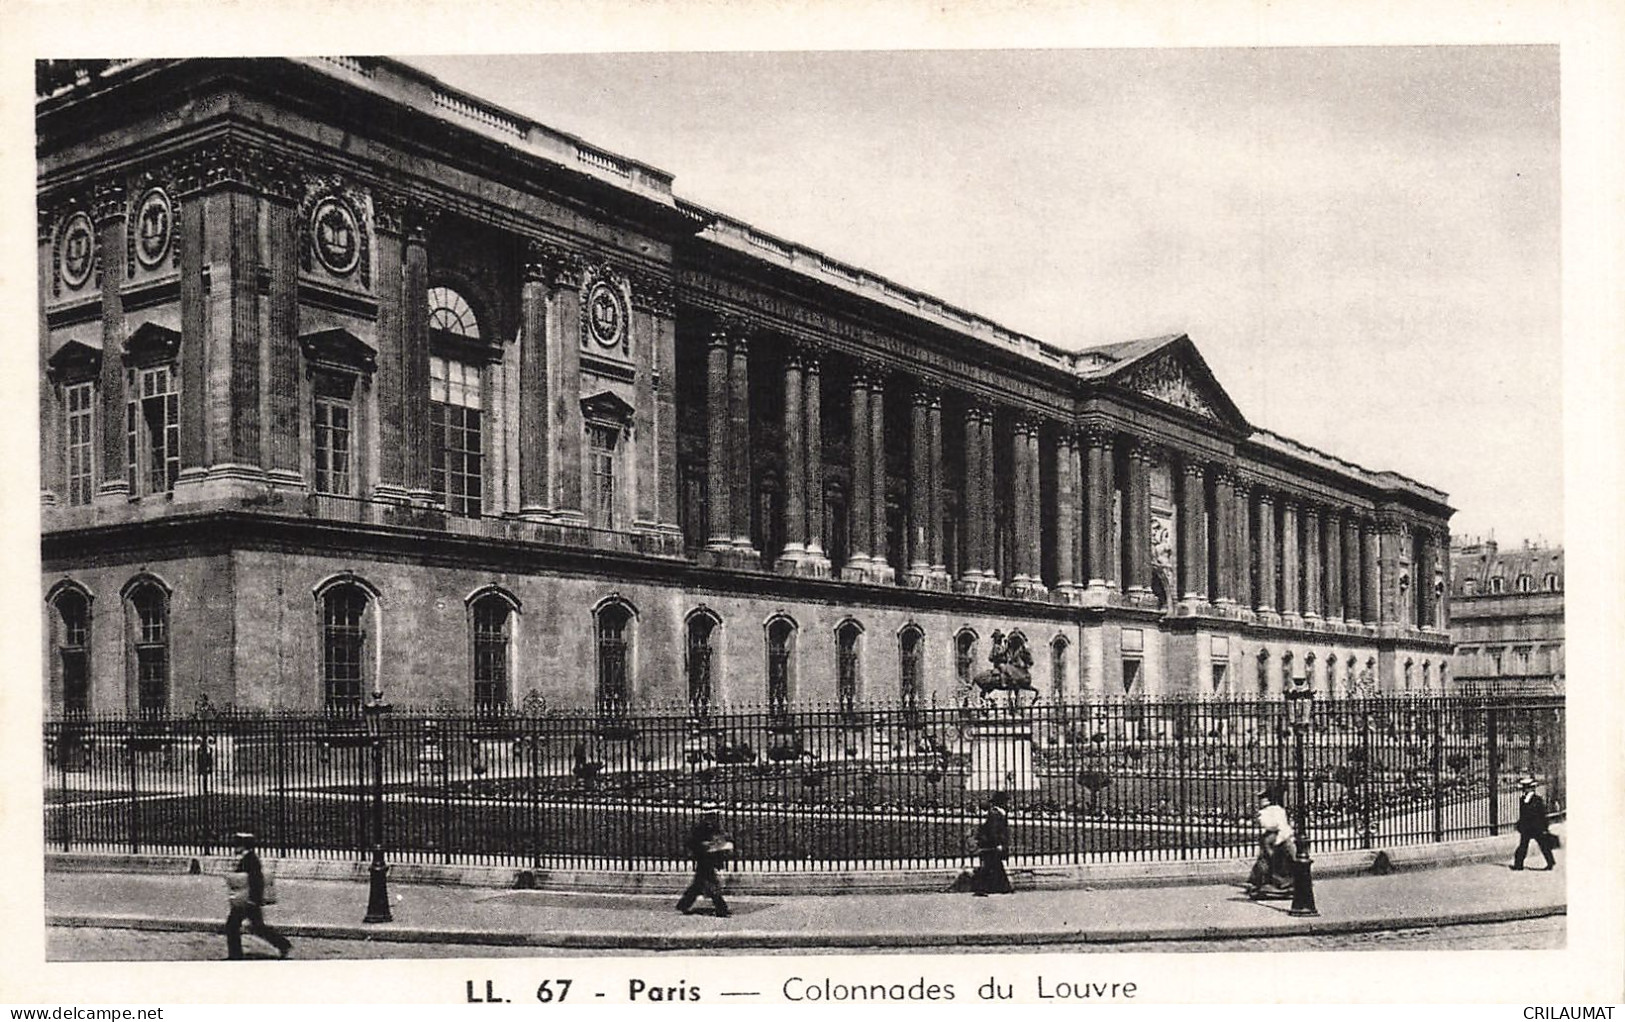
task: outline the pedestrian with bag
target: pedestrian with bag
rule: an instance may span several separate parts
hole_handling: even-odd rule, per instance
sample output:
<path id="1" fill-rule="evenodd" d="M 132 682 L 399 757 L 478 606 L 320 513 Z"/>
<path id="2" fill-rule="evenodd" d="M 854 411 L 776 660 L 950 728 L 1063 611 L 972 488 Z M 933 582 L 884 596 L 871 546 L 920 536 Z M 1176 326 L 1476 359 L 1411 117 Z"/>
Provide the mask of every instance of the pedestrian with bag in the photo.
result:
<path id="1" fill-rule="evenodd" d="M 250 931 L 277 949 L 279 958 L 287 959 L 291 952 L 291 941 L 264 921 L 263 907 L 277 901 L 273 876 L 266 874 L 256 850 L 256 838 L 252 833 L 240 832 L 233 835 L 234 848 L 240 856 L 232 871 L 226 874 L 230 910 L 225 925 L 228 959 L 242 960 L 241 925 L 247 920 Z"/>
<path id="2" fill-rule="evenodd" d="M 1294 830 L 1277 788 L 1268 788 L 1258 792 L 1259 851 L 1247 884 L 1247 896 L 1253 900 L 1287 899 L 1293 896 L 1296 877 L 1296 843 Z"/>
<path id="3" fill-rule="evenodd" d="M 1511 870 L 1523 870 L 1529 843 L 1535 841 L 1545 860 L 1544 869 L 1550 871 L 1556 866 L 1552 850 L 1556 845 L 1556 837 L 1550 831 L 1547 805 L 1537 791 L 1537 783 L 1532 776 L 1525 775 L 1519 782 L 1521 791 L 1516 829 L 1520 837 Z"/>
<path id="4" fill-rule="evenodd" d="M 979 803 L 984 815 L 973 836 L 980 862 L 972 877 L 972 894 L 977 897 L 1014 892 L 1004 865 L 1008 854 L 1009 832 L 1006 796 L 1001 792 Z"/>
<path id="5" fill-rule="evenodd" d="M 713 813 L 707 813 L 696 820 L 689 834 L 687 849 L 694 863 L 694 878 L 677 903 L 677 909 L 685 915 L 692 914 L 695 901 L 702 896 L 710 898 L 717 917 L 729 917 L 731 913 L 723 896 L 722 887 L 718 871 L 725 867 L 726 861 L 735 848 L 731 839 L 722 829 L 719 818 Z"/>

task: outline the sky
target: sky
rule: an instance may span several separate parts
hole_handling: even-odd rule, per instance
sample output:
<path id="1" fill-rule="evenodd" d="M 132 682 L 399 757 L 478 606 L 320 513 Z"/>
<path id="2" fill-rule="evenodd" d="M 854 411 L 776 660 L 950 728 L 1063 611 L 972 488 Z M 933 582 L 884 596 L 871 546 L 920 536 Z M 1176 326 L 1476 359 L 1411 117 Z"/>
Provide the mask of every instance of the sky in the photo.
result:
<path id="1" fill-rule="evenodd" d="M 677 195 L 982 314 L 1007 327 L 1069 349 L 1168 333 L 1188 333 L 1250 422 L 1373 469 L 1398 471 L 1449 493 L 1455 534 L 1562 542 L 1560 207 L 1557 50 L 1553 47 L 1349 47 L 1345 48 L 666 53 L 408 58 L 446 82 L 674 175 Z"/>

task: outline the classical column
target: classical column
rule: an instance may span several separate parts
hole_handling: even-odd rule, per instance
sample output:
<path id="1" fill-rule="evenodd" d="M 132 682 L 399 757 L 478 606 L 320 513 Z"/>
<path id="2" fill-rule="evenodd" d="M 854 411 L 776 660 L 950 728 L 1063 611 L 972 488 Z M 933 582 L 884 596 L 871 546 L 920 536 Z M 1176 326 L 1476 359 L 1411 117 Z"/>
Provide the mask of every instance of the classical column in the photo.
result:
<path id="1" fill-rule="evenodd" d="M 730 468 L 732 547 L 740 554 L 754 557 L 756 553 L 750 531 L 752 504 L 755 496 L 752 484 L 750 436 L 749 363 L 750 337 L 742 330 L 731 335 L 729 380 Z"/>
<path id="2" fill-rule="evenodd" d="M 377 484 L 372 493 L 376 498 L 396 502 L 406 501 L 405 472 L 406 449 L 403 423 L 404 325 L 401 287 L 393 286 L 403 278 L 404 208 L 398 196 L 379 190 L 372 195 L 375 224 L 375 256 L 378 306 L 376 326 L 377 353 L 375 377 L 376 415 Z M 190 333 L 186 325 L 185 278 L 183 274 L 183 333 Z M 548 406 L 544 393 L 541 408 Z"/>
<path id="3" fill-rule="evenodd" d="M 1324 539 L 1323 546 L 1323 565 L 1324 615 L 1328 622 L 1342 621 L 1344 613 L 1342 586 L 1341 528 L 1341 512 L 1339 508 L 1327 506 L 1321 520 Z"/>
<path id="4" fill-rule="evenodd" d="M 1252 610 L 1255 602 L 1252 574 L 1251 509 L 1253 482 L 1238 476 L 1235 483 L 1234 517 L 1232 521 L 1236 603 L 1243 610 Z"/>
<path id="5" fill-rule="evenodd" d="M 726 328 L 719 324 L 713 328 L 708 337 L 707 362 L 707 456 L 708 550 L 720 554 L 730 549 L 732 535 L 730 481 L 731 470 L 729 405 L 730 397 L 729 375 L 730 371 L 729 340 Z"/>
<path id="6" fill-rule="evenodd" d="M 1056 590 L 1068 599 L 1076 588 L 1076 574 L 1074 558 L 1076 527 L 1076 482 L 1075 478 L 1076 456 L 1075 435 L 1068 429 L 1063 429 L 1058 435 L 1053 449 L 1056 485 Z"/>
<path id="7" fill-rule="evenodd" d="M 126 451 L 126 407 L 124 350 L 126 335 L 125 315 L 120 287 L 125 277 L 127 211 L 122 187 L 99 187 L 93 209 L 93 232 L 101 267 L 100 296 L 102 353 L 99 381 L 100 479 L 97 501 L 122 502 L 130 496 Z M 203 362 L 201 234 L 200 201 L 188 201 L 192 215 L 183 222 L 197 232 L 193 248 L 197 256 L 182 265 L 183 292 L 190 283 L 197 311 L 197 332 L 183 335 L 181 358 L 182 382 L 187 382 L 188 361 L 195 366 L 191 393 L 182 386 L 182 468 L 202 465 L 202 419 L 203 415 L 201 369 Z"/>
<path id="8" fill-rule="evenodd" d="M 1298 538 L 1298 501 L 1284 495 L 1280 499 L 1281 531 L 1282 535 L 1281 558 L 1281 612 L 1285 615 L 1296 616 L 1302 613 L 1299 579 L 1302 564 Z"/>
<path id="9" fill-rule="evenodd" d="M 410 500 L 425 504 L 433 502 L 431 471 L 429 375 L 427 236 L 433 221 L 433 212 L 420 206 L 405 210 L 401 284 L 402 354 L 402 397 L 401 430 L 405 451 L 403 459 L 403 481 Z"/>
<path id="10" fill-rule="evenodd" d="M 1151 454 L 1145 442 L 1135 439 L 1130 442 L 1128 453 L 1128 468 L 1129 476 L 1125 489 L 1125 505 L 1123 539 L 1125 546 L 1125 591 L 1133 602 L 1150 601 L 1149 502 L 1149 468 Z"/>
<path id="11" fill-rule="evenodd" d="M 1188 457 L 1182 461 L 1182 480 L 1180 509 L 1179 578 L 1181 601 L 1198 607 L 1207 600 L 1207 539 L 1205 523 L 1205 467 L 1199 460 Z"/>
<path id="12" fill-rule="evenodd" d="M 1416 593 L 1419 627 L 1431 629 L 1436 627 L 1436 614 L 1437 598 L 1434 588 L 1435 562 L 1437 555 L 1437 537 L 1432 529 L 1423 528 L 1418 530 L 1419 537 L 1417 562 L 1413 569 L 1413 586 Z"/>
<path id="13" fill-rule="evenodd" d="M 1303 556 L 1304 560 L 1303 617 L 1307 620 L 1320 620 L 1322 607 L 1321 537 L 1319 515 L 1319 506 L 1305 501 L 1302 508 L 1304 528 Z"/>
<path id="14" fill-rule="evenodd" d="M 1031 420 L 1018 415 L 1012 421 L 1012 487 L 1010 512 L 1012 519 L 1012 549 L 1013 559 L 1011 585 L 1014 591 L 1024 591 L 1032 582 L 1030 549 L 1032 545 L 1029 499 L 1030 479 L 1034 467 L 1030 461 L 1028 441 L 1033 427 Z"/>
<path id="15" fill-rule="evenodd" d="M 980 488 L 982 464 L 981 425 L 983 410 L 978 404 L 968 403 L 965 410 L 963 482 L 964 497 L 961 514 L 965 557 L 960 567 L 960 581 L 965 584 L 981 579 L 984 563 L 981 531 L 982 495 Z"/>
<path id="16" fill-rule="evenodd" d="M 1280 606 L 1276 590 L 1276 557 L 1274 503 L 1276 497 L 1267 489 L 1260 486 L 1257 493 L 1258 507 L 1258 531 L 1257 552 L 1258 576 L 1256 602 L 1258 610 L 1263 613 L 1276 613 Z"/>
<path id="17" fill-rule="evenodd" d="M 646 283 L 642 300 L 651 318 L 654 349 L 652 353 L 652 388 L 655 404 L 654 419 L 656 435 L 654 444 L 656 501 L 655 520 L 657 528 L 669 535 L 680 549 L 681 532 L 678 523 L 677 437 L 678 433 L 676 329 L 675 308 L 670 282 L 664 279 Z"/>
<path id="18" fill-rule="evenodd" d="M 802 361 L 799 351 L 792 350 L 786 353 L 783 365 L 782 438 L 783 443 L 785 544 L 778 560 L 779 571 L 796 572 L 807 551 L 806 512 L 806 464 L 804 394 Z"/>
<path id="19" fill-rule="evenodd" d="M 851 423 L 849 443 L 851 455 L 851 490 L 848 513 L 849 520 L 848 557 L 842 572 L 843 578 L 860 581 L 867 579 L 873 560 L 871 500 L 873 489 L 873 465 L 870 442 L 871 422 L 869 404 L 871 383 L 866 370 L 861 367 L 854 369 L 851 379 L 850 407 Z"/>
<path id="20" fill-rule="evenodd" d="M 54 272 L 52 239 L 56 228 L 57 211 L 42 208 L 37 212 L 36 259 L 36 382 L 38 389 L 38 426 L 41 445 L 41 466 L 39 499 L 42 507 L 50 507 L 71 501 L 65 470 L 64 406 L 56 375 L 51 366 L 52 340 L 47 311 L 47 295 L 51 294 Z M 91 438 L 93 447 L 101 446 L 99 438 Z M 96 487 L 94 476 L 90 486 Z"/>
<path id="21" fill-rule="evenodd" d="M 937 586 L 946 587 L 949 582 L 944 548 L 943 521 L 944 516 L 943 485 L 942 393 L 933 387 L 929 393 L 929 402 L 927 408 L 927 430 L 928 446 L 927 469 L 927 545 L 930 577 Z"/>
<path id="22" fill-rule="evenodd" d="M 1214 484 L 1213 558 L 1215 603 L 1221 606 L 1232 606 L 1236 603 L 1235 540 L 1235 528 L 1236 478 L 1232 469 L 1222 465 L 1215 473 Z"/>
<path id="23" fill-rule="evenodd" d="M 1398 516 L 1381 512 L 1378 517 L 1379 549 L 1379 573 L 1381 581 L 1379 608 L 1380 623 L 1386 626 L 1404 626 L 1404 610 L 1399 589 L 1401 552 L 1401 522 Z"/>
<path id="24" fill-rule="evenodd" d="M 519 428 L 520 514 L 528 518 L 544 517 L 548 508 L 548 458 L 551 436 L 547 411 L 547 334 L 548 270 L 543 250 L 533 243 L 528 248 L 521 294 L 521 318 L 519 384 Z"/>
<path id="25" fill-rule="evenodd" d="M 1025 509 L 1028 520 L 1027 566 L 1030 579 L 1029 587 L 1035 593 L 1046 592 L 1042 569 L 1043 555 L 1043 510 L 1041 480 L 1041 440 L 1042 422 L 1036 418 L 1029 422 L 1029 431 L 1026 438 L 1027 490 Z"/>
<path id="26" fill-rule="evenodd" d="M 1087 588 L 1099 594 L 1115 587 L 1117 573 L 1111 562 L 1110 536 L 1112 517 L 1112 481 L 1111 476 L 1112 438 L 1110 433 L 1097 427 L 1088 427 L 1083 438 L 1087 446 L 1086 498 L 1084 512 L 1086 534 Z"/>
<path id="27" fill-rule="evenodd" d="M 821 380 L 821 353 L 813 347 L 804 347 L 801 353 L 803 370 L 805 431 L 803 435 L 805 444 L 807 543 L 806 561 L 808 573 L 821 576 L 829 574 L 828 556 L 822 544 L 824 525 L 824 481 L 822 439 Z"/>
<path id="28" fill-rule="evenodd" d="M 931 441 L 929 429 L 929 412 L 932 396 L 924 386 L 916 383 L 911 394 L 910 446 L 909 451 L 910 476 L 907 535 L 905 544 L 908 563 L 906 582 L 910 587 L 924 587 L 927 583 L 931 568 L 930 530 L 931 504 L 929 497 L 931 473 Z"/>
<path id="29" fill-rule="evenodd" d="M 1343 549 L 1342 550 L 1344 605 L 1344 619 L 1351 623 L 1358 623 L 1364 620 L 1362 605 L 1363 591 L 1360 574 L 1361 568 L 1361 551 L 1357 518 L 1354 511 L 1349 510 L 1344 513 L 1341 523 Z"/>
<path id="30" fill-rule="evenodd" d="M 885 449 L 884 408 L 885 374 L 878 370 L 871 377 L 869 446 L 871 459 L 870 522 L 871 552 L 873 556 L 873 575 L 876 582 L 895 582 L 895 570 L 889 561 L 889 534 L 886 515 L 888 487 L 888 476 Z"/>
<path id="31" fill-rule="evenodd" d="M 1360 522 L 1361 548 L 1362 603 L 1362 618 L 1369 626 L 1381 623 L 1381 585 L 1379 536 L 1374 518 L 1366 517 Z"/>

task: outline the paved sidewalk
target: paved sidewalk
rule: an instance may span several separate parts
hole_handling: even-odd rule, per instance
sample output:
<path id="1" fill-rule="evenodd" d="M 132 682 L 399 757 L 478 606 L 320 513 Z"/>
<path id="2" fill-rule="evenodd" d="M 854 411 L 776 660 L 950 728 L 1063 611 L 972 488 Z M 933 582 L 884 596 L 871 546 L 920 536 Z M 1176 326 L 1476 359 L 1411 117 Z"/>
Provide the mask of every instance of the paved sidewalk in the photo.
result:
<path id="1" fill-rule="evenodd" d="M 1561 861 L 1556 871 L 1512 872 L 1503 864 L 1476 863 L 1374 876 L 1333 876 L 1315 882 L 1319 917 L 1292 918 L 1286 902 L 1249 902 L 1240 890 L 1241 866 L 1234 884 L 1029 891 L 986 899 L 951 893 L 849 894 L 828 896 L 740 895 L 732 898 L 733 917 L 683 916 L 674 910 L 675 895 L 500 890 L 391 883 L 394 922 L 364 925 L 368 885 L 349 881 L 278 879 L 282 902 L 266 911 L 268 920 L 291 936 L 487 945 L 662 950 L 973 946 L 1244 938 L 1386 930 L 1535 918 L 1566 913 L 1565 875 Z M 97 872 L 51 873 L 46 874 L 46 917 L 49 925 L 219 932 L 227 909 L 221 877 Z"/>

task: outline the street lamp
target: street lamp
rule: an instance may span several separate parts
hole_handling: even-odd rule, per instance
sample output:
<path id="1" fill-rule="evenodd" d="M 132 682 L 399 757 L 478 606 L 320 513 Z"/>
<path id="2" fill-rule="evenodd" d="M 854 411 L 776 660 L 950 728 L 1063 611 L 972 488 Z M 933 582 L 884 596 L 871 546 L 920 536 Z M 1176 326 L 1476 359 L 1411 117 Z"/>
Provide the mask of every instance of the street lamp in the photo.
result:
<path id="1" fill-rule="evenodd" d="M 1309 850 L 1308 806 L 1306 794 L 1303 746 L 1304 735 L 1312 720 L 1314 693 L 1307 676 L 1293 677 L 1285 693 L 1294 740 L 1294 753 L 1298 812 L 1295 869 L 1292 903 L 1288 913 L 1293 916 L 1319 916 L 1314 897 Z"/>
<path id="2" fill-rule="evenodd" d="M 373 691 L 371 701 L 362 707 L 372 752 L 373 771 L 372 860 L 369 872 L 369 901 L 364 923 L 392 922 L 387 882 L 388 868 L 384 858 L 383 845 L 383 744 L 382 715 L 392 708 L 382 700 L 383 693 L 380 688 Z"/>

